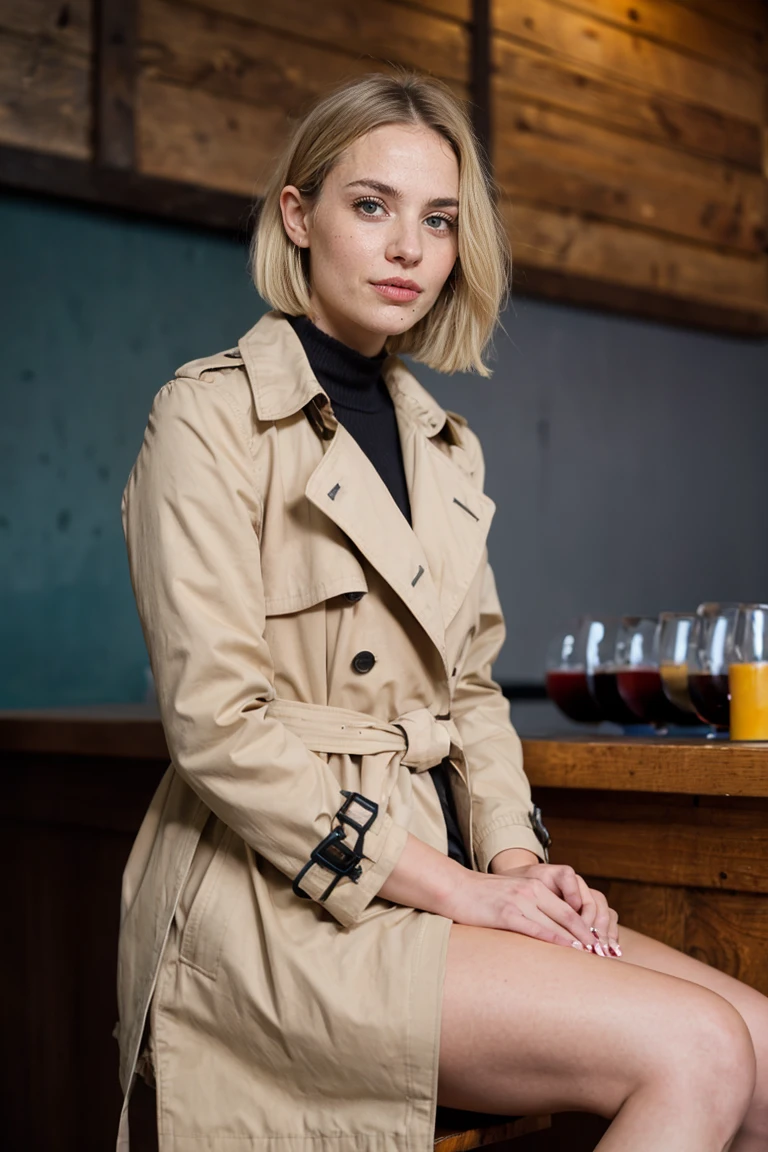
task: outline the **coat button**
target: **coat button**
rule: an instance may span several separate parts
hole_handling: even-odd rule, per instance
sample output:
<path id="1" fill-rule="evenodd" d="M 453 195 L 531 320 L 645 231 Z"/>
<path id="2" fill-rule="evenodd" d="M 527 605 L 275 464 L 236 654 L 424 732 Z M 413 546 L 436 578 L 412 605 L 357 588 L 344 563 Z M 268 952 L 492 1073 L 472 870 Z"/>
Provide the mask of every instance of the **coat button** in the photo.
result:
<path id="1" fill-rule="evenodd" d="M 352 662 L 352 666 L 356 672 L 361 674 L 369 672 L 375 664 L 375 658 L 372 652 L 368 651 L 361 651 L 355 655 Z"/>
<path id="2" fill-rule="evenodd" d="M 350 602 L 356 602 L 363 598 L 364 592 L 360 591 L 355 591 L 353 592 L 348 592 L 343 594 L 345 599 Z"/>

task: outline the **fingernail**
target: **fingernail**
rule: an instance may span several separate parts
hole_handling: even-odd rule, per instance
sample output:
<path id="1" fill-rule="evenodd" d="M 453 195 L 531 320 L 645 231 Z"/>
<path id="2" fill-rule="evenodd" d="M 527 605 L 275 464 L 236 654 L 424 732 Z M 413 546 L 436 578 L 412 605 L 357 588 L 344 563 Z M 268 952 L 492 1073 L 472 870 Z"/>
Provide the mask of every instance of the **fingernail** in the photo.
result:
<path id="1" fill-rule="evenodd" d="M 596 942 L 594 946 L 595 952 L 600 956 L 606 958 L 606 954 L 599 942 Z"/>
<path id="2" fill-rule="evenodd" d="M 616 956 L 621 957 L 622 955 L 622 951 L 620 945 L 617 942 L 613 945 Z"/>
<path id="3" fill-rule="evenodd" d="M 574 940 L 572 943 L 572 947 L 580 950 L 584 950 L 584 946 L 579 940 Z"/>

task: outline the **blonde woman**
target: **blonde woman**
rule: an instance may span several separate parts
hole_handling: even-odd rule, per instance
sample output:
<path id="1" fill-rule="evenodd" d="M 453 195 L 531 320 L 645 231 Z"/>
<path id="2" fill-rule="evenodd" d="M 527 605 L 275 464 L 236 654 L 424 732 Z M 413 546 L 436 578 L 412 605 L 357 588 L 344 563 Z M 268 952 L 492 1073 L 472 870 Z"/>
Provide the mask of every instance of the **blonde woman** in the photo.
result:
<path id="1" fill-rule="evenodd" d="M 768 1002 L 750 988 L 636 932 L 618 929 L 616 913 L 571 868 L 547 863 L 547 837 L 524 774 L 518 738 L 490 669 L 504 639 L 504 624 L 485 545 L 495 505 L 483 491 L 482 450 L 463 417 L 442 409 L 399 357 L 403 352 L 439 371 L 489 373 L 482 358 L 504 299 L 509 269 L 507 244 L 464 109 L 445 86 L 429 78 L 370 74 L 325 98 L 299 125 L 265 195 L 253 253 L 255 284 L 272 308 L 231 350 L 186 364 L 158 393 L 124 494 L 123 519 L 133 583 L 172 761 L 139 834 L 125 873 L 119 963 L 121 1077 L 129 1095 L 139 1070 L 154 1089 L 161 1152 L 362 1152 L 430 1152 L 436 1103 L 506 1115 L 584 1109 L 612 1119 L 602 1152 L 722 1152 L 757 1152 L 768 1145 Z M 127 1148 L 127 1106 L 120 1135 Z"/>

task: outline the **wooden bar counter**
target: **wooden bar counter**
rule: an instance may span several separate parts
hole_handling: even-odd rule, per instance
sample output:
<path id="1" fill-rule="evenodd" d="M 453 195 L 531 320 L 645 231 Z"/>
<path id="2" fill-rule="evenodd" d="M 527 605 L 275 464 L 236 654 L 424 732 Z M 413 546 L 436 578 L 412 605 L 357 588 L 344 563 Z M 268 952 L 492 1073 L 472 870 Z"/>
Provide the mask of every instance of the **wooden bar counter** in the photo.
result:
<path id="1" fill-rule="evenodd" d="M 6 992 L 2 1048 L 4 1075 L 3 1144 L 12 1148 L 45 1148 L 47 1152 L 100 1152 L 114 1145 L 120 1096 L 117 1080 L 117 1048 L 111 1034 L 116 1019 L 115 962 L 121 874 L 137 828 L 169 760 L 162 728 L 153 706 L 129 705 L 0 713 L 0 814 L 5 938 L 0 973 Z M 587 737 L 524 740 L 525 767 L 553 840 L 551 860 L 568 862 L 594 886 L 604 890 L 622 921 L 768 991 L 768 745 L 733 745 L 722 741 Z"/>

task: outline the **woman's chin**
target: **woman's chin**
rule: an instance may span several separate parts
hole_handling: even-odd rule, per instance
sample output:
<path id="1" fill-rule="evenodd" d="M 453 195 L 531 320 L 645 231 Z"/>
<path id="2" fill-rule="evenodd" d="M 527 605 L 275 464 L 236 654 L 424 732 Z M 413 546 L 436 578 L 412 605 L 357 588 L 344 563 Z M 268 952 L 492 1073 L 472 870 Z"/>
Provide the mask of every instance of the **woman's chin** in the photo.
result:
<path id="1" fill-rule="evenodd" d="M 422 316 L 414 313 L 408 305 L 393 306 L 391 305 L 382 310 L 377 310 L 376 314 L 370 320 L 369 330 L 387 336 L 399 335 L 407 331 L 415 325 Z"/>

